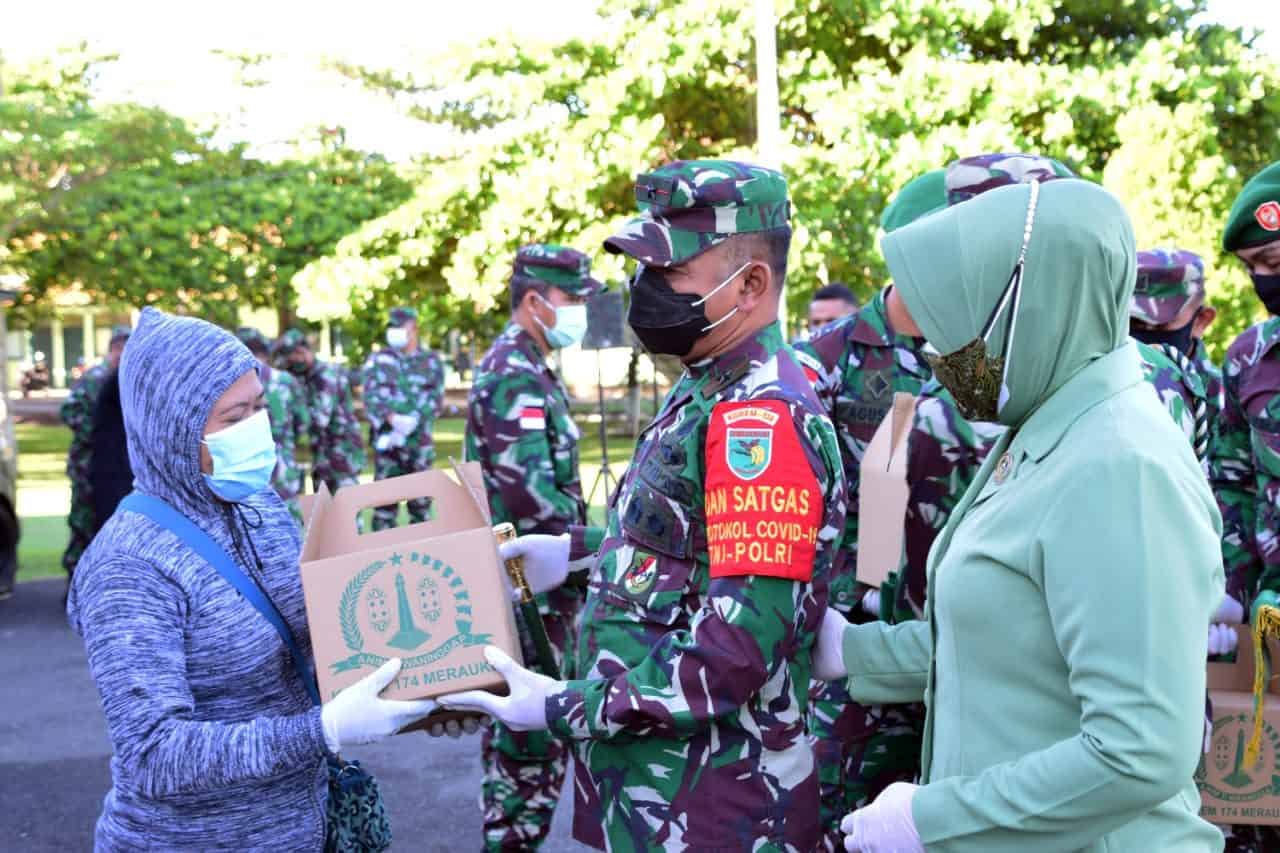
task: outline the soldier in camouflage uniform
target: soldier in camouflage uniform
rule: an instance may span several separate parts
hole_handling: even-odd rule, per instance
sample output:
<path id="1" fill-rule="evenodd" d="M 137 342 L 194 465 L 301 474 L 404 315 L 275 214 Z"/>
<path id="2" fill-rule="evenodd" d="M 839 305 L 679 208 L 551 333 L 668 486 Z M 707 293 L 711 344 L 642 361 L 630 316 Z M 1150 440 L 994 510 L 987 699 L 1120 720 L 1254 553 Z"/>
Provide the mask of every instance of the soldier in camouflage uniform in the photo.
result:
<path id="1" fill-rule="evenodd" d="M 1280 208 L 1280 161 L 1268 166 L 1245 185 L 1232 207 L 1223 236 L 1223 248 L 1239 257 L 1251 276 L 1256 293 L 1270 316 L 1242 333 L 1228 349 L 1224 369 L 1224 404 L 1215 428 L 1210 459 L 1210 475 L 1223 519 L 1223 555 L 1228 595 L 1248 613 L 1262 606 L 1280 606 L 1280 346 Z M 1280 829 L 1273 827 L 1234 826 L 1225 829 L 1227 853 L 1266 853 L 1280 849 Z"/>
<path id="2" fill-rule="evenodd" d="M 377 480 L 428 470 L 435 464 L 435 450 L 433 440 L 434 423 L 444 408 L 444 365 L 436 353 L 419 344 L 416 309 L 399 307 L 390 312 L 386 347 L 369 355 L 361 371 L 365 412 L 370 424 L 370 439 L 374 450 L 375 476 Z M 373 517 L 373 530 L 396 526 L 398 505 L 376 507 Z M 427 521 L 431 499 L 422 498 L 407 501 L 410 523 Z"/>
<path id="3" fill-rule="evenodd" d="M 585 299 L 603 290 L 601 283 L 590 277 L 590 258 L 572 249 L 551 244 L 532 244 L 518 250 L 510 283 L 511 320 L 478 365 L 469 399 L 464 453 L 467 460 L 481 463 L 494 523 L 511 522 L 520 534 L 567 535 L 570 526 L 586 524 L 586 507 L 579 477 L 578 428 L 571 416 L 568 392 L 546 359 L 554 344 L 575 342 L 559 336 L 549 341 L 550 330 L 567 333 L 569 324 L 558 322 L 558 306 L 585 306 Z M 546 836 L 563 786 L 569 751 L 564 743 L 545 732 L 514 732 L 496 721 L 484 734 L 482 744 L 485 848 L 492 851 L 536 848 Z M 582 588 L 561 587 L 538 597 L 538 608 L 558 662 L 570 655 L 575 620 L 583 598 Z"/>
<path id="4" fill-rule="evenodd" d="M 309 445 L 311 457 L 313 488 L 318 489 L 323 482 L 332 492 L 343 486 L 355 484 L 366 460 L 361 430 L 355 413 L 350 384 L 342 368 L 322 361 L 316 357 L 304 334 L 299 329 L 289 329 L 281 335 L 273 349 L 272 356 L 275 366 L 288 370 L 303 385 L 309 418 Z"/>
<path id="5" fill-rule="evenodd" d="M 285 371 L 270 366 L 270 342 L 259 330 L 249 327 L 240 327 L 235 334 L 261 363 L 260 376 L 264 389 L 265 400 L 277 453 L 277 464 L 272 476 L 272 486 L 293 512 L 298 513 L 297 499 L 305 487 L 305 474 L 298 460 L 298 448 L 309 430 L 309 415 L 303 387 L 297 379 Z"/>
<path id="6" fill-rule="evenodd" d="M 81 555 L 93 537 L 94 525 L 94 507 L 89 468 L 92 451 L 91 436 L 94 411 L 98 397 L 107 378 L 118 367 L 122 352 L 130 334 L 129 326 L 116 326 L 112 330 L 107 354 L 103 361 L 87 369 L 73 387 L 59 411 L 61 420 L 71 429 L 72 436 L 68 452 L 66 471 L 71 483 L 71 498 L 68 522 L 70 537 L 62 559 L 63 566 L 70 578 Z"/>
<path id="7" fill-rule="evenodd" d="M 1209 382 L 1211 377 L 1205 376 L 1191 356 L 1195 344 L 1194 331 L 1205 301 L 1205 290 L 1202 258 L 1192 252 L 1175 249 L 1156 249 L 1138 252 L 1138 272 L 1130 314 L 1130 334 L 1140 342 L 1139 350 L 1147 380 L 1155 387 L 1162 401 L 1189 438 L 1198 458 L 1203 462 L 1207 459 L 1211 423 L 1217 410 Z"/>
<path id="8" fill-rule="evenodd" d="M 562 577 L 570 561 L 597 553 L 577 639 L 575 680 L 556 683 L 493 656 L 513 687 L 508 698 L 481 693 L 444 698 L 446 704 L 484 709 L 511 724 L 549 731 L 575 744 L 575 838 L 607 850 L 715 850 L 810 851 L 819 843 L 818 785 L 805 722 L 811 656 L 846 504 L 836 434 L 776 322 L 790 233 L 785 179 L 773 170 L 729 161 L 675 162 L 636 179 L 642 215 L 605 243 L 607 250 L 626 253 L 641 264 L 632 283 L 629 322 L 649 351 L 679 356 L 686 367 L 657 416 L 641 435 L 631 464 L 611 500 L 606 530 L 573 528 L 568 551 L 547 558 L 555 537 L 522 537 L 527 572 Z"/>

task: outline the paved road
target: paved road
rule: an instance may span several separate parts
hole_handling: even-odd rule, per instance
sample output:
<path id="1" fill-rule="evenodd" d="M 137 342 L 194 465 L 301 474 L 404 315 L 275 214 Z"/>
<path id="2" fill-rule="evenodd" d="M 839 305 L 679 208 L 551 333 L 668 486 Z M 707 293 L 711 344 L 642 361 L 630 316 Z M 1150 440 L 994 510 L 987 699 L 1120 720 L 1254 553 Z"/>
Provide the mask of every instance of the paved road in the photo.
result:
<path id="1" fill-rule="evenodd" d="M 0 757 L 0 852 L 45 853 L 91 850 L 93 825 L 110 782 L 108 763 L 110 748 L 79 638 L 67 626 L 61 614 L 62 581 L 35 581 L 20 584 L 13 599 L 0 603 Z M 408 735 L 350 753 L 378 776 L 387 803 L 399 851 L 462 851 L 479 849 L 480 815 L 477 803 L 480 776 L 478 736 L 437 740 L 418 735 Z M 544 851 L 587 851 L 569 839 L 571 797 L 564 798 Z"/>

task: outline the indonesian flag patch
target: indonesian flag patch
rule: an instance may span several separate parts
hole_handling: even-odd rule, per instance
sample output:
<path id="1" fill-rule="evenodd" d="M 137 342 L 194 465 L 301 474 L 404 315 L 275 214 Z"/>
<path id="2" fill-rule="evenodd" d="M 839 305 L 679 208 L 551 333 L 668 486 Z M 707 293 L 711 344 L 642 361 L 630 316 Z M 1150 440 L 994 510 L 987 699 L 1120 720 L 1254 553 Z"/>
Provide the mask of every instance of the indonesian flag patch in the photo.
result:
<path id="1" fill-rule="evenodd" d="M 711 577 L 762 575 L 801 581 L 811 580 L 818 532 L 823 514 L 823 502 L 818 480 L 805 453 L 787 403 L 781 399 L 720 403 L 713 409 L 708 428 L 705 459 L 707 465 L 705 506 Z"/>
<path id="2" fill-rule="evenodd" d="M 1263 229 L 1271 232 L 1280 231 L 1280 202 L 1272 200 L 1264 203 L 1257 208 L 1254 215 L 1257 222 Z"/>
<path id="3" fill-rule="evenodd" d="M 522 430 L 544 430 L 546 426 L 545 411 L 542 407 L 538 407 L 527 406 L 522 408 L 519 419 L 519 424 Z"/>

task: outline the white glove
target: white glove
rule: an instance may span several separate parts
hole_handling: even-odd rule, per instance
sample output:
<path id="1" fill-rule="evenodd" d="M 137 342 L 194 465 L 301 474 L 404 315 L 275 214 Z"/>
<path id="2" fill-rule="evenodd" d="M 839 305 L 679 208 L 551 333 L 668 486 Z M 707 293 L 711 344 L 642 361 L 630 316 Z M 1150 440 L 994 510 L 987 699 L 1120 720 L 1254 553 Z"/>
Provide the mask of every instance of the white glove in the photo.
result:
<path id="1" fill-rule="evenodd" d="M 565 683 L 526 669 L 517 664 L 505 653 L 493 646 L 487 646 L 484 651 L 486 661 L 506 679 L 509 689 L 509 696 L 498 696 L 486 691 L 470 691 L 440 696 L 440 704 L 450 709 L 475 711 L 496 718 L 515 731 L 547 730 L 546 703 L 549 696 L 562 692 L 566 687 Z"/>
<path id="2" fill-rule="evenodd" d="M 395 679 L 402 666 L 402 659 L 393 658 L 382 665 L 379 669 L 342 691 L 321 710 L 321 718 L 326 744 L 330 751 L 336 753 L 346 746 L 373 743 L 389 737 L 405 726 L 436 710 L 437 702 L 430 700 L 401 701 L 380 699 L 379 693 Z"/>
<path id="3" fill-rule="evenodd" d="M 390 418 L 390 423 L 393 433 L 402 437 L 406 437 L 415 430 L 419 422 L 419 417 L 415 414 L 393 414 Z"/>
<path id="4" fill-rule="evenodd" d="M 1226 655 L 1236 650 L 1238 643 L 1238 634 L 1234 626 L 1226 624 L 1210 624 L 1208 638 L 1208 655 Z"/>
<path id="5" fill-rule="evenodd" d="M 1225 595 L 1211 622 L 1219 623 L 1240 624 L 1244 622 L 1244 611 L 1241 603 L 1229 595 Z"/>
<path id="6" fill-rule="evenodd" d="M 885 789 L 873 803 L 846 816 L 841 823 L 841 830 L 845 835 L 844 847 L 850 853 L 926 853 L 912 817 L 912 802 L 918 785 L 906 783 L 894 783 Z"/>
<path id="7" fill-rule="evenodd" d="M 538 594 L 558 588 L 566 581 L 569 570 L 570 535 L 565 533 L 558 536 L 534 534 L 525 535 L 499 545 L 499 552 L 503 560 L 521 558 L 525 577 L 533 593 Z M 519 590 L 513 590 L 513 599 L 519 600 Z"/>
<path id="8" fill-rule="evenodd" d="M 812 657 L 813 663 L 812 674 L 814 678 L 824 681 L 833 681 L 849 677 L 843 655 L 843 643 L 844 633 L 849 624 L 839 612 L 831 608 L 827 608 L 820 626 Z"/>
<path id="9" fill-rule="evenodd" d="M 880 612 L 880 604 L 881 594 L 879 590 L 872 588 L 865 593 L 862 600 L 861 606 L 864 612 L 872 616 L 878 617 Z"/>

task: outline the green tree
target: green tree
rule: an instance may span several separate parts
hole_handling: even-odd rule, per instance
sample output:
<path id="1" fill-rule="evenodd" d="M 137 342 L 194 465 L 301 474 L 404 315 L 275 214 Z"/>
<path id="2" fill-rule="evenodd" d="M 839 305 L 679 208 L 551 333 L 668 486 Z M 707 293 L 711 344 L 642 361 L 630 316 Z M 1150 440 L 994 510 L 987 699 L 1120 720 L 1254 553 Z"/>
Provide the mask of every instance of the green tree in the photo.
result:
<path id="1" fill-rule="evenodd" d="M 788 304 L 798 311 L 814 286 L 834 278 L 851 282 L 867 297 L 887 276 L 878 249 L 878 216 L 896 188 L 913 176 L 964 155 L 997 150 L 1035 150 L 1065 159 L 1087 178 L 1104 182 L 1129 204 L 1143 245 L 1169 242 L 1201 251 L 1210 266 L 1211 296 L 1224 310 L 1210 341 L 1217 349 L 1254 316 L 1242 276 L 1217 252 L 1216 234 L 1231 198 L 1243 179 L 1280 154 L 1280 69 L 1250 48 L 1245 34 L 1202 22 L 1203 0 L 1130 0 L 1102 5 L 1088 0 L 954 3 L 948 0 L 778 0 L 779 81 L 786 142 L 783 158 L 797 208 Z M 362 321 L 391 303 L 410 302 L 426 309 L 439 335 L 448 329 L 495 330 L 511 256 L 521 242 L 556 239 L 593 253 L 605 276 L 620 276 L 622 263 L 599 252 L 600 241 L 630 214 L 632 176 L 657 161 L 704 156 L 753 157 L 755 74 L 750 5 L 728 0 L 619 0 L 602 4 L 598 25 L 553 45 L 506 36 L 463 46 L 421 71 L 345 68 L 422 119 L 454 129 L 454 150 L 423 159 L 412 199 L 339 242 L 331 255 L 308 266 L 294 279 L 301 316 Z"/>

